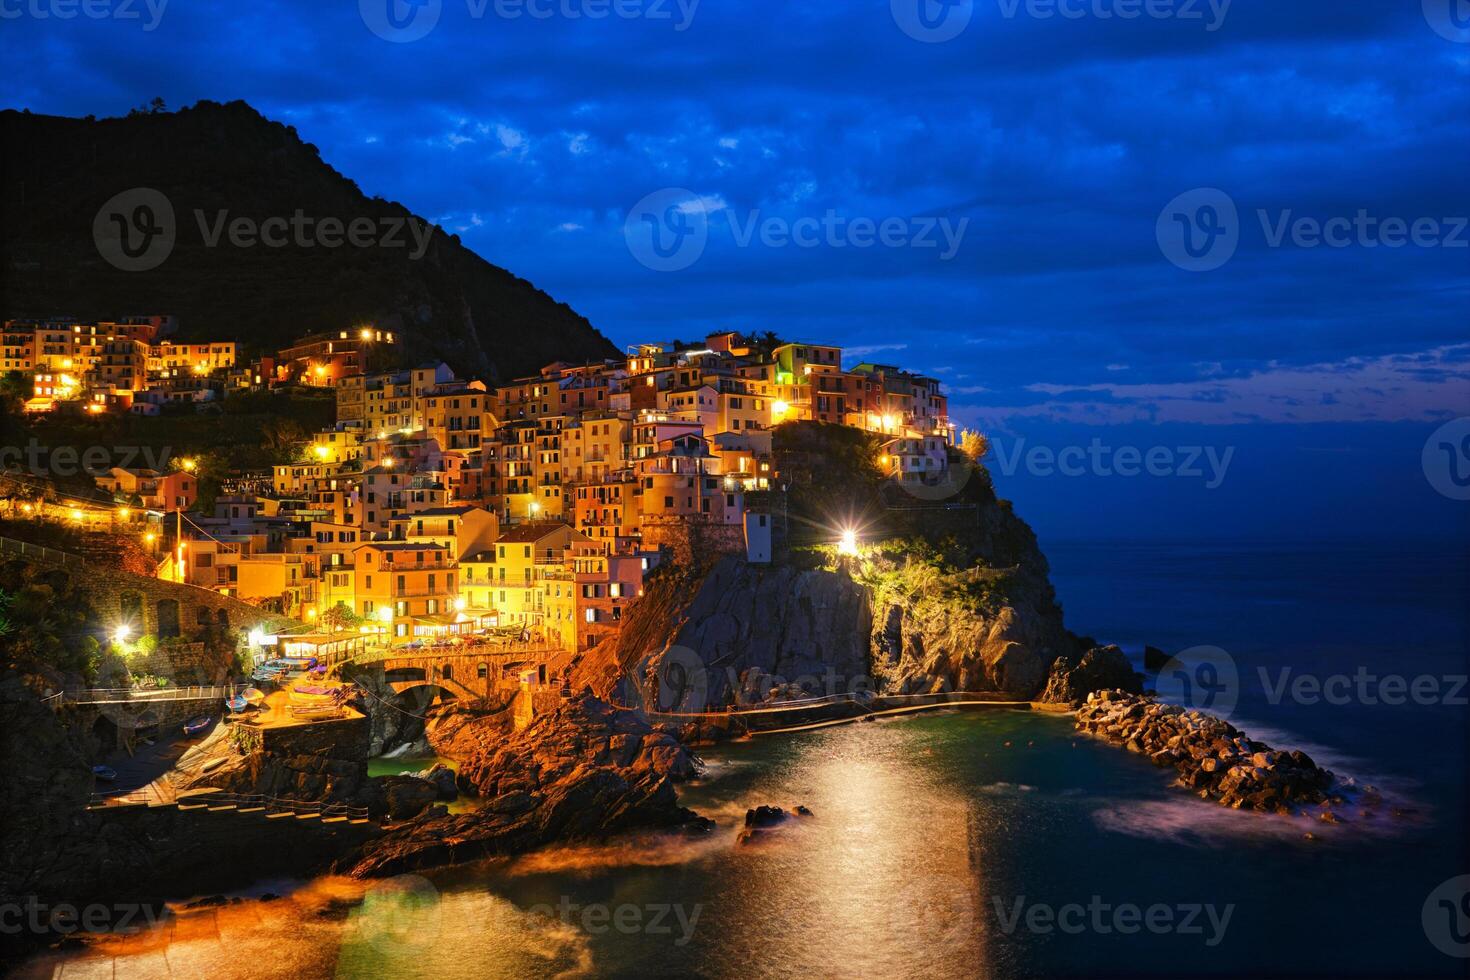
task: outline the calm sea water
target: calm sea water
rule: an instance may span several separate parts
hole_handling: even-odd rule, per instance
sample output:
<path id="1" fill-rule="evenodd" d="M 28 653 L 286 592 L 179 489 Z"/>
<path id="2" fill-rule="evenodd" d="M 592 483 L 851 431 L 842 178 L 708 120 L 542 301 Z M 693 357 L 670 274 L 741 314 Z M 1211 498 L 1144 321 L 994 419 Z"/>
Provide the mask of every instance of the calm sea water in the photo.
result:
<path id="1" fill-rule="evenodd" d="M 1331 768 L 1383 787 L 1405 815 L 1331 825 L 1226 810 L 1171 788 L 1167 774 L 1126 753 L 1074 735 L 1068 719 L 1016 711 L 946 713 L 756 739 L 708 753 L 709 776 L 681 793 L 689 805 L 718 819 L 719 831 L 705 839 L 638 838 L 607 847 L 573 848 L 369 885 L 328 878 L 298 885 L 286 899 L 186 915 L 154 933 L 28 964 L 33 974 L 241 976 L 999 976 L 1464 976 L 1465 964 L 1434 949 L 1420 916 L 1433 887 L 1470 869 L 1465 840 L 1467 709 L 1461 705 L 1273 704 L 1257 670 L 1285 667 L 1319 676 L 1357 671 L 1446 678 L 1467 673 L 1466 556 L 1435 549 L 1046 545 L 1072 627 L 1137 650 L 1146 642 L 1171 651 L 1208 643 L 1228 651 L 1243 679 L 1235 723 L 1275 744 L 1303 747 Z M 743 846 L 734 839 L 745 808 L 763 803 L 809 806 L 815 813 Z"/>

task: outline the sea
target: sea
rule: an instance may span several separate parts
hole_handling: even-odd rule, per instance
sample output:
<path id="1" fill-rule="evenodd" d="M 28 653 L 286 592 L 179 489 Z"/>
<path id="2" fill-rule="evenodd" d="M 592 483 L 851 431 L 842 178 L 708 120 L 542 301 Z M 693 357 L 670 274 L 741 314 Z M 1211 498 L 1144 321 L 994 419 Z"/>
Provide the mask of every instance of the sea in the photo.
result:
<path id="1" fill-rule="evenodd" d="M 1237 811 L 1195 798 L 1142 758 L 1075 733 L 1067 716 L 1015 710 L 948 710 L 792 734 L 763 736 L 705 751 L 706 775 L 680 790 L 683 803 L 718 821 L 708 837 L 648 835 L 366 883 L 337 878 L 262 882 L 227 906 L 181 913 L 150 930 L 41 954 L 18 967 L 22 976 L 457 977 L 1465 977 L 1470 949 L 1466 812 L 1470 559 L 1452 545 L 1043 542 L 1070 628 L 1124 648 L 1141 666 L 1144 644 L 1176 656 L 1203 649 L 1232 687 L 1219 706 L 1246 734 L 1281 748 L 1300 748 L 1344 779 L 1379 790 L 1381 807 L 1340 806 L 1340 822 Z M 764 804 L 812 812 L 740 841 L 746 809 Z"/>

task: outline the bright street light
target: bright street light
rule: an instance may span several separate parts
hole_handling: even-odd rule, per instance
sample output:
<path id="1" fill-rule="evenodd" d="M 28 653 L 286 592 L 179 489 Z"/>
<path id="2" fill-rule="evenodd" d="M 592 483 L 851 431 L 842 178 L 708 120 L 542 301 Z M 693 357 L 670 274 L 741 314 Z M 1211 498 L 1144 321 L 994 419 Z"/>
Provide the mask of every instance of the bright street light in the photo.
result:
<path id="1" fill-rule="evenodd" d="M 121 624 L 114 630 L 112 638 L 115 644 L 121 645 L 127 642 L 131 635 L 131 628 L 126 624 Z"/>
<path id="2" fill-rule="evenodd" d="M 859 553 L 858 548 L 857 535 L 855 531 L 851 529 L 844 529 L 841 533 L 841 535 L 837 550 L 838 555 L 847 556 L 857 556 Z"/>

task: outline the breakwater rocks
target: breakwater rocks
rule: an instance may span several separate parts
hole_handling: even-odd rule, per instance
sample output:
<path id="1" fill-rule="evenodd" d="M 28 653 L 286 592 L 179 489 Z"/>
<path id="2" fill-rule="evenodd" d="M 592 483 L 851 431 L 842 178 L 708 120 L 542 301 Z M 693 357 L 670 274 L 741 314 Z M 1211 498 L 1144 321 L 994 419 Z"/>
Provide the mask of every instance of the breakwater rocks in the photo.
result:
<path id="1" fill-rule="evenodd" d="M 1302 751 L 1279 751 L 1246 735 L 1230 723 L 1198 711 L 1159 703 L 1139 695 L 1116 690 L 1104 690 L 1090 695 L 1077 712 L 1076 728 L 1146 757 L 1160 767 L 1173 767 L 1179 774 L 1179 784 L 1225 806 L 1294 815 L 1311 806 L 1323 822 L 1339 822 L 1334 806 L 1345 803 L 1344 788 L 1336 787 L 1334 773 L 1319 767 Z"/>

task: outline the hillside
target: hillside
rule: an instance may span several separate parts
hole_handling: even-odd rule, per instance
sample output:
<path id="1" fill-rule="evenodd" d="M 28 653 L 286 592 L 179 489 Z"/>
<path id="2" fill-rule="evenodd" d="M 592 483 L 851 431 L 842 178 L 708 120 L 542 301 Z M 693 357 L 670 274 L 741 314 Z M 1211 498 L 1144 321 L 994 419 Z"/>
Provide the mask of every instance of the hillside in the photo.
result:
<path id="1" fill-rule="evenodd" d="M 402 205 L 364 194 L 355 183 L 332 168 L 290 127 L 266 119 L 245 103 L 203 103 L 175 112 L 96 120 L 0 111 L 0 129 L 7 151 L 0 159 L 0 269 L 0 310 L 6 318 L 66 314 L 89 318 L 169 312 L 180 317 L 180 339 L 235 339 L 255 350 L 273 349 L 305 334 L 370 322 L 405 335 L 400 350 L 415 363 L 436 355 L 463 373 L 503 378 L 532 372 L 551 360 L 588 360 L 616 354 L 615 348 L 582 317 L 523 279 L 482 259 L 440 229 L 429 235 L 422 254 L 407 230 L 393 246 L 377 244 L 387 221 L 401 225 L 412 216 Z M 141 271 L 122 271 L 101 257 L 92 230 L 100 208 L 116 195 L 140 186 L 161 191 L 172 205 L 174 246 L 159 266 Z M 370 247 L 296 244 L 242 247 L 221 235 L 211 247 L 195 213 L 198 209 L 212 226 L 220 212 L 257 221 L 301 213 L 312 218 L 371 219 L 375 230 Z"/>

